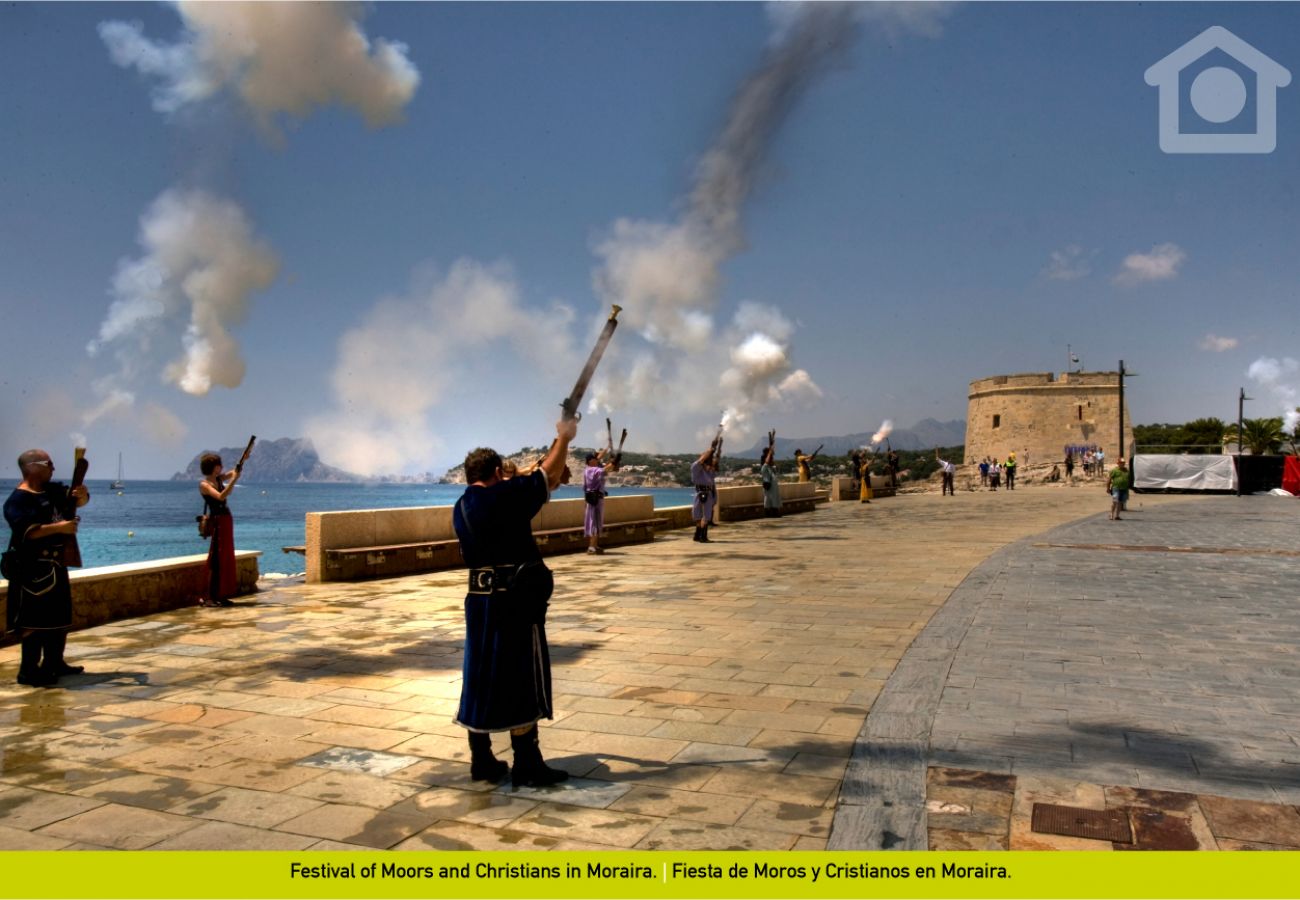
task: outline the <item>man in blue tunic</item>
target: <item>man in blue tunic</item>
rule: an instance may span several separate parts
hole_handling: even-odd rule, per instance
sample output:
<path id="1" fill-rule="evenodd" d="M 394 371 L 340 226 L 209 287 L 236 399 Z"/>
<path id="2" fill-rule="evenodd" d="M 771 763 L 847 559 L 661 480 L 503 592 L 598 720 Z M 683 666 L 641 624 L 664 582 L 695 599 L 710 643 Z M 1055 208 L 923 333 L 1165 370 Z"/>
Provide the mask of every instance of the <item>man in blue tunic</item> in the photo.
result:
<path id="1" fill-rule="evenodd" d="M 547 767 L 539 748 L 538 720 L 553 718 L 549 653 L 544 621 L 554 582 L 532 535 L 531 523 L 562 478 L 569 445 L 577 430 L 577 420 L 563 420 L 557 424 L 557 438 L 535 472 L 506 479 L 500 455 L 486 447 L 471 451 L 464 462 L 468 487 L 454 508 L 453 522 L 469 572 L 469 587 L 465 602 L 466 634 L 461 701 L 455 721 L 469 731 L 472 779 L 498 782 L 505 778 L 508 766 L 493 756 L 490 734 L 509 730 L 515 762 L 509 772 L 513 786 L 545 786 L 568 779 L 568 772 Z"/>
<path id="2" fill-rule="evenodd" d="M 64 558 L 64 542 L 77 534 L 77 519 L 64 517 L 74 497 L 78 508 L 90 500 L 84 485 L 72 489 L 52 480 L 54 468 L 50 455 L 43 450 L 33 449 L 17 458 L 22 480 L 4 504 L 4 516 L 11 530 L 8 557 L 17 569 L 9 574 L 7 626 L 21 635 L 21 652 L 17 683 L 43 687 L 55 684 L 60 676 L 81 673 L 85 668 L 68 664 L 63 656 L 72 620 L 71 588 Z"/>

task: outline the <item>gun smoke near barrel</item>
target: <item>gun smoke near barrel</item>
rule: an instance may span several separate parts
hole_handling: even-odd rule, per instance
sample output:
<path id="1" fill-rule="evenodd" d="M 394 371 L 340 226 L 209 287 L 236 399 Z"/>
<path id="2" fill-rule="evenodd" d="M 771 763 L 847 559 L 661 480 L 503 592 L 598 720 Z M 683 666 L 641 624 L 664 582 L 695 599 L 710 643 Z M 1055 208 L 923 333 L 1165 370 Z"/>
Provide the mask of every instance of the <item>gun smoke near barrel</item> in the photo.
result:
<path id="1" fill-rule="evenodd" d="M 686 411 L 700 411 L 710 393 L 699 388 L 715 383 L 729 406 L 728 426 L 744 438 L 755 410 L 769 404 L 817 399 L 822 393 L 808 373 L 791 364 L 789 340 L 794 328 L 777 309 L 753 303 L 743 303 L 720 337 L 730 351 L 717 353 L 713 312 L 718 298 L 722 265 L 744 248 L 741 210 L 752 193 L 774 137 L 807 90 L 844 55 L 856 36 L 855 11 L 851 4 L 828 3 L 795 5 L 757 69 L 738 88 L 716 140 L 699 161 L 682 218 L 674 224 L 620 218 L 594 249 L 603 262 L 592 278 L 599 294 L 628 308 L 630 320 L 650 345 L 618 377 L 607 380 L 596 399 L 605 406 L 626 405 L 629 400 L 660 407 L 669 396 L 674 404 L 698 404 Z"/>

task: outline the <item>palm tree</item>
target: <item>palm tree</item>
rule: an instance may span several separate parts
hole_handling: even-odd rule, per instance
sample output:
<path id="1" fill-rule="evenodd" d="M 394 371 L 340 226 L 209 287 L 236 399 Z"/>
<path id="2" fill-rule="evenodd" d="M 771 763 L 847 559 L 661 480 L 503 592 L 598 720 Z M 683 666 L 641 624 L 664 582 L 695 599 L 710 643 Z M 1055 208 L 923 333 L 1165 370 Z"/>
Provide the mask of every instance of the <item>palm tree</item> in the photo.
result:
<path id="1" fill-rule="evenodd" d="M 1254 455 L 1266 455 L 1278 453 L 1288 436 L 1283 430 L 1281 417 L 1271 417 L 1256 419 L 1245 419 L 1242 424 L 1242 431 L 1239 440 L 1237 424 L 1229 425 L 1224 435 L 1224 441 L 1236 443 Z"/>

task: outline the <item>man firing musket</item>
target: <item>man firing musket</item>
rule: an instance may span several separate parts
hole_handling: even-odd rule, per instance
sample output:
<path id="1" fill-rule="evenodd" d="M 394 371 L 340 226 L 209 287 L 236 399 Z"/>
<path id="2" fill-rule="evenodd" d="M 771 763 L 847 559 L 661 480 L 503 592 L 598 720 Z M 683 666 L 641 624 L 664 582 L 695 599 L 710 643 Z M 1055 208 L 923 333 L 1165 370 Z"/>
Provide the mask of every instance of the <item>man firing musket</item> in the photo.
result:
<path id="1" fill-rule="evenodd" d="M 822 443 L 811 455 L 805 456 L 801 449 L 795 449 L 795 455 L 796 463 L 798 467 L 799 483 L 808 483 L 811 479 L 811 464 L 817 457 L 824 445 Z"/>
<path id="2" fill-rule="evenodd" d="M 21 645 L 17 683 L 30 686 L 51 686 L 62 676 L 82 673 L 85 667 L 68 664 L 63 657 L 72 620 L 72 599 L 67 567 L 82 564 L 75 543 L 78 526 L 77 509 L 89 502 L 89 494 L 83 483 L 87 467 L 83 447 L 76 450 L 73 477 L 69 486 L 53 481 L 54 465 L 46 450 L 30 449 L 17 458 L 22 479 L 4 504 L 4 517 L 12 532 L 1 568 L 8 581 L 7 628 L 18 633 Z"/>
<path id="3" fill-rule="evenodd" d="M 716 489 L 715 478 L 721 454 L 722 434 L 723 428 L 720 424 L 718 433 L 707 450 L 703 452 L 691 466 L 691 478 L 695 493 L 691 517 L 697 522 L 693 541 L 705 543 L 711 542 L 707 534 L 716 503 Z"/>
<path id="4" fill-rule="evenodd" d="M 617 324 L 619 306 L 615 306 L 570 395 L 564 399 L 554 442 L 535 472 L 505 479 L 501 456 L 488 447 L 472 450 L 465 459 L 467 488 L 453 510 L 453 522 L 470 576 L 465 604 L 466 634 L 461 699 L 455 721 L 468 730 L 472 779 L 499 783 L 508 773 L 514 786 L 546 786 L 566 780 L 569 773 L 548 766 L 540 753 L 537 721 L 553 718 L 550 659 L 545 629 L 546 612 L 553 589 L 553 576 L 542 560 L 530 524 L 563 478 L 569 445 L 576 435 L 582 398 Z M 515 756 L 512 769 L 493 755 L 491 734 L 508 731 Z"/>
<path id="5" fill-rule="evenodd" d="M 760 474 L 763 490 L 764 517 L 778 517 L 782 515 L 780 488 L 776 467 L 775 446 L 775 430 L 770 430 L 768 434 L 768 444 L 762 455 Z"/>

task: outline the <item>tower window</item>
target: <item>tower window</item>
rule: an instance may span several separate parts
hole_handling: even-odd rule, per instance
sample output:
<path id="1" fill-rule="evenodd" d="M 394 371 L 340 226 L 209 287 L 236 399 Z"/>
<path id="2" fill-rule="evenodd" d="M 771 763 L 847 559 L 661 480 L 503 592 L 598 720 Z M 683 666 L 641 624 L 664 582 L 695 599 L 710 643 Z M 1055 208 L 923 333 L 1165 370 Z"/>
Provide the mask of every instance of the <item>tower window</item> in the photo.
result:
<path id="1" fill-rule="evenodd" d="M 1078 404 L 1077 409 L 1077 416 L 1079 421 L 1082 421 L 1083 417 L 1083 406 Z"/>
<path id="2" fill-rule="evenodd" d="M 996 429 L 1000 427 L 1000 415 L 995 414 L 992 418 L 992 427 Z"/>

